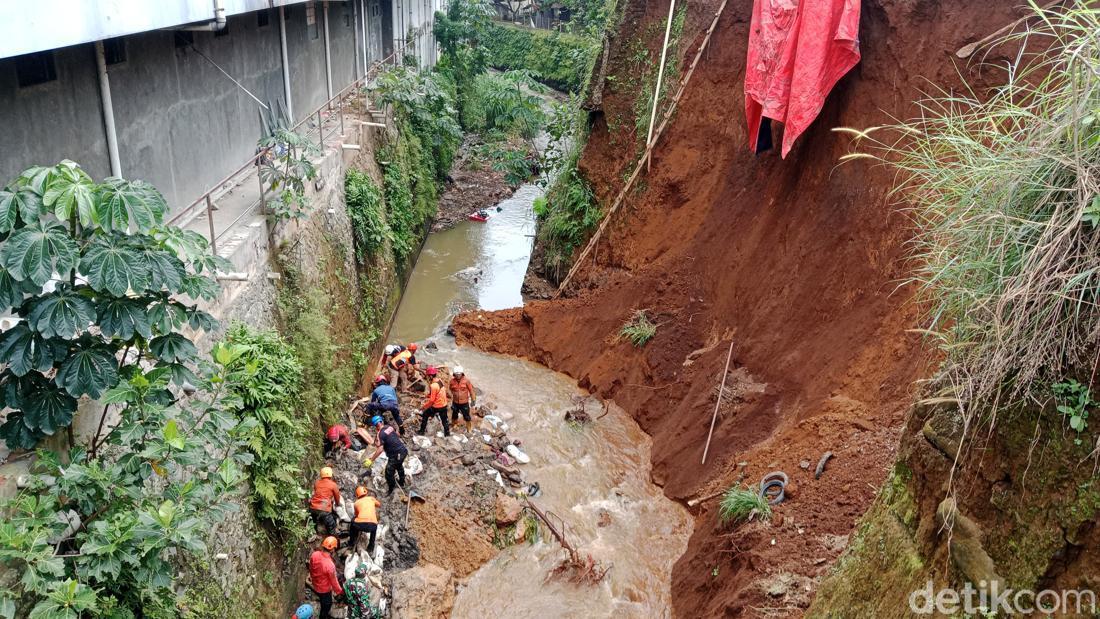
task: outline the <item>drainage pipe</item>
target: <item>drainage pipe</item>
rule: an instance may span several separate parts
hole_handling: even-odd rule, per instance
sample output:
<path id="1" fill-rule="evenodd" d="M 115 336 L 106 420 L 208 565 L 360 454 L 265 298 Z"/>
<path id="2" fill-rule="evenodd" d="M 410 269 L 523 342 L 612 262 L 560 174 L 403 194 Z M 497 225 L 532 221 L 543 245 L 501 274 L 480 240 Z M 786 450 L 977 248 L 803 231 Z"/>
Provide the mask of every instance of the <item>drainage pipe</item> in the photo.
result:
<path id="1" fill-rule="evenodd" d="M 358 13 L 358 0 L 352 0 L 352 18 L 354 46 L 353 52 L 354 58 L 354 79 L 357 79 L 361 76 L 360 71 L 360 63 L 359 42 L 360 40 L 358 22 L 359 24 Z"/>
<path id="2" fill-rule="evenodd" d="M 370 37 L 368 27 L 368 0 L 360 0 L 361 8 L 360 14 L 361 16 L 361 23 L 363 34 L 363 49 L 362 53 L 363 71 L 364 76 L 368 73 L 370 68 L 369 51 Z"/>
<path id="3" fill-rule="evenodd" d="M 281 54 L 283 83 L 287 112 L 291 126 L 295 120 L 292 104 L 291 86 L 289 68 L 285 19 L 284 6 L 280 6 L 278 16 L 280 28 L 280 34 Z"/>
<path id="4" fill-rule="evenodd" d="M 327 0 L 323 4 L 323 18 L 324 44 L 326 75 L 326 82 L 328 99 L 330 102 L 333 97 L 332 87 L 331 64 L 330 45 L 329 26 L 328 11 L 329 5 Z"/>
<path id="5" fill-rule="evenodd" d="M 225 9 L 223 5 L 223 0 L 213 0 L 214 14 L 214 20 L 205 24 L 182 28 L 182 30 L 191 31 L 220 31 L 224 29 L 226 25 L 226 20 Z"/>
<path id="6" fill-rule="evenodd" d="M 111 176 L 122 177 L 122 173 L 119 154 L 109 79 L 106 66 L 104 46 L 102 41 L 95 41 L 95 48 L 96 63 L 101 96 L 102 112 L 110 164 Z"/>

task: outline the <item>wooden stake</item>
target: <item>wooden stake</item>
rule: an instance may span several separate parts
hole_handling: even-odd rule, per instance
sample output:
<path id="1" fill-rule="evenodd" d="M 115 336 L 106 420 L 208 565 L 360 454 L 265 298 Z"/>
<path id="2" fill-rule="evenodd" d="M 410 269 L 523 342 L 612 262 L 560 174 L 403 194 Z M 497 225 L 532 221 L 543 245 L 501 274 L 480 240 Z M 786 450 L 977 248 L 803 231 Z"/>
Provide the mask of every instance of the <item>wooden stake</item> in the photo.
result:
<path id="1" fill-rule="evenodd" d="M 722 399 L 724 392 L 724 388 L 732 355 L 732 350 L 734 342 L 731 340 L 724 371 L 710 426 L 702 460 L 702 464 L 705 464 L 715 425 L 717 415 Z"/>
<path id="2" fill-rule="evenodd" d="M 558 298 L 576 275 L 585 260 L 595 247 L 614 214 L 622 204 L 627 194 L 650 156 L 651 151 L 667 126 L 705 50 L 727 4 L 728 0 L 723 0 L 691 64 L 669 106 L 662 116 L 662 122 L 657 128 L 653 138 L 648 144 L 645 152 L 622 189 L 618 194 L 596 232 L 586 245 L 557 290 L 553 298 Z"/>
<path id="3" fill-rule="evenodd" d="M 675 9 L 675 0 L 671 0 L 667 21 L 655 90 L 653 96 L 653 103 L 651 113 L 651 117 L 648 128 L 646 145 L 647 145 L 646 153 L 647 173 L 649 173 L 651 157 L 651 145 L 653 137 L 653 133 L 663 78 L 669 40 Z"/>

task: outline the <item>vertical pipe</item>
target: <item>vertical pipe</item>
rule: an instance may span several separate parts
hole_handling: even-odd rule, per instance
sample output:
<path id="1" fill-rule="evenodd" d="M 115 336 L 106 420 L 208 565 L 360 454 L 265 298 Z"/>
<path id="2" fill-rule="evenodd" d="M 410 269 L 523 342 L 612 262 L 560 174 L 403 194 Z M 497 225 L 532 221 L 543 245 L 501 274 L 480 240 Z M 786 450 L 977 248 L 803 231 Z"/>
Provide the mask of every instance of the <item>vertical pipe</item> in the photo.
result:
<path id="1" fill-rule="evenodd" d="M 287 113 L 289 117 L 290 125 L 294 124 L 294 116 L 292 102 L 288 55 L 284 7 L 280 5 L 278 15 L 280 30 L 281 55 L 283 84 Z"/>
<path id="2" fill-rule="evenodd" d="M 328 0 L 324 0 L 323 5 L 323 24 L 324 44 L 326 75 L 326 82 L 328 99 L 331 100 L 333 96 L 332 85 L 331 64 L 329 28 L 328 9 Z"/>
<path id="3" fill-rule="evenodd" d="M 353 31 L 354 49 L 353 53 L 354 57 L 354 72 L 353 81 L 357 79 L 361 76 L 360 69 L 360 61 L 359 44 L 360 40 L 359 31 L 358 6 L 358 0 L 352 0 L 352 21 Z"/>
<path id="4" fill-rule="evenodd" d="M 257 176 L 259 187 L 260 194 L 261 212 L 266 214 L 267 210 L 266 192 L 262 176 L 258 170 Z"/>
<path id="5" fill-rule="evenodd" d="M 320 109 L 316 112 L 317 119 L 319 146 L 321 152 L 323 153 L 324 149 L 324 130 L 322 118 Z"/>
<path id="6" fill-rule="evenodd" d="M 110 164 L 111 176 L 121 177 L 122 173 L 117 140 L 117 136 L 109 80 L 106 65 L 103 41 L 95 41 L 95 47 L 96 63 L 100 89 L 103 119 Z"/>
<path id="7" fill-rule="evenodd" d="M 663 75 L 666 59 L 669 38 L 675 10 L 675 0 L 670 0 L 670 5 L 663 45 L 657 80 L 653 98 L 653 103 L 647 136 L 646 147 L 646 164 L 648 173 L 652 158 L 652 139 L 654 126 L 662 83 Z"/>
<path id="8" fill-rule="evenodd" d="M 367 0 L 359 0 L 362 10 L 359 12 L 363 28 L 363 76 L 370 72 L 371 68 L 371 56 L 370 52 L 371 44 L 371 33 L 366 28 L 366 22 Z"/>

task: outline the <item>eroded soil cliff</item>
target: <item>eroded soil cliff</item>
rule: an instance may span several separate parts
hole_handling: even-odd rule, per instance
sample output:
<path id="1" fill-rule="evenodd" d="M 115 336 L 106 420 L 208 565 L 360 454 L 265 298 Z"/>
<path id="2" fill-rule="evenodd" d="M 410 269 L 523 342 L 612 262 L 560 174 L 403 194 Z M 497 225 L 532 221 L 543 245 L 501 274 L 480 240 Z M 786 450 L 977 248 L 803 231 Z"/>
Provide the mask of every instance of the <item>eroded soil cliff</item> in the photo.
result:
<path id="1" fill-rule="evenodd" d="M 741 480 L 754 485 L 771 470 L 787 471 L 793 483 L 771 526 L 722 527 L 717 520 L 715 498 L 694 505 L 695 533 L 672 574 L 675 616 L 800 615 L 810 603 L 817 582 L 844 548 L 857 519 L 867 510 L 893 461 L 915 381 L 927 371 L 930 355 L 910 329 L 920 325 L 920 314 L 906 285 L 905 243 L 911 234 L 905 217 L 888 194 L 894 174 L 868 164 L 837 164 L 850 145 L 832 126 L 869 127 L 914 113 L 913 101 L 932 83 L 958 87 L 961 75 L 975 85 L 996 81 L 995 69 L 965 66 L 953 52 L 1016 18 L 1015 0 L 989 2 L 874 0 L 864 1 L 860 35 L 863 61 L 835 87 L 819 117 L 784 161 L 773 151 L 756 157 L 747 149 L 742 90 L 751 1 L 731 0 L 674 118 L 655 151 L 652 169 L 612 222 L 575 288 L 562 300 L 533 302 L 520 310 L 462 315 L 454 324 L 459 341 L 540 361 L 626 408 L 653 437 L 654 478 L 672 498 L 686 501 L 714 494 Z M 613 198 L 639 151 L 635 128 L 636 82 L 629 75 L 639 43 L 652 51 L 659 46 L 668 4 L 633 0 L 613 43 L 600 109 L 592 113 L 592 133 L 580 164 L 605 206 Z M 690 60 L 720 2 L 690 3 L 681 48 Z M 617 337 L 622 325 L 636 309 L 646 309 L 659 325 L 655 338 L 640 349 Z M 706 464 L 700 463 L 729 343 L 733 342 L 731 371 Z M 814 480 L 813 467 L 826 450 L 835 454 L 821 478 Z"/>

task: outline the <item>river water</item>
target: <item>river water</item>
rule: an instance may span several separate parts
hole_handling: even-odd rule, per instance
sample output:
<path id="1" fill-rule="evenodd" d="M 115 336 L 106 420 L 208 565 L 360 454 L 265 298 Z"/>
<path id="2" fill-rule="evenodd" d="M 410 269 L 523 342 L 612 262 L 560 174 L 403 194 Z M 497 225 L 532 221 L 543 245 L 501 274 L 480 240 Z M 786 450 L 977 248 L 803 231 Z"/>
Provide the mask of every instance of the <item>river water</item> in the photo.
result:
<path id="1" fill-rule="evenodd" d="M 687 511 L 668 499 L 650 481 L 650 439 L 625 412 L 612 405 L 607 416 L 584 427 L 567 425 L 562 416 L 581 392 L 569 377 L 519 359 L 484 353 L 469 347 L 458 348 L 444 330 L 457 309 L 502 309 L 522 305 L 520 289 L 533 246 L 534 222 L 532 203 L 542 192 L 535 185 L 524 185 L 485 223 L 465 221 L 451 229 L 430 235 L 414 268 L 390 333 L 390 341 L 436 342 L 439 350 L 418 355 L 425 362 L 464 366 L 468 377 L 482 392 L 482 402 L 495 402 L 498 411 L 511 413 L 509 436 L 522 439 L 532 463 L 523 466 L 526 480 L 539 482 L 542 492 L 533 502 L 563 519 L 570 542 L 612 569 L 598 586 L 576 585 L 546 577 L 565 555 L 552 538 L 510 547 L 477 571 L 459 591 L 452 616 L 459 618 L 511 617 L 670 617 L 671 566 L 684 550 L 692 527 Z M 593 400 L 588 409 L 595 417 L 601 413 L 601 405 Z"/>

